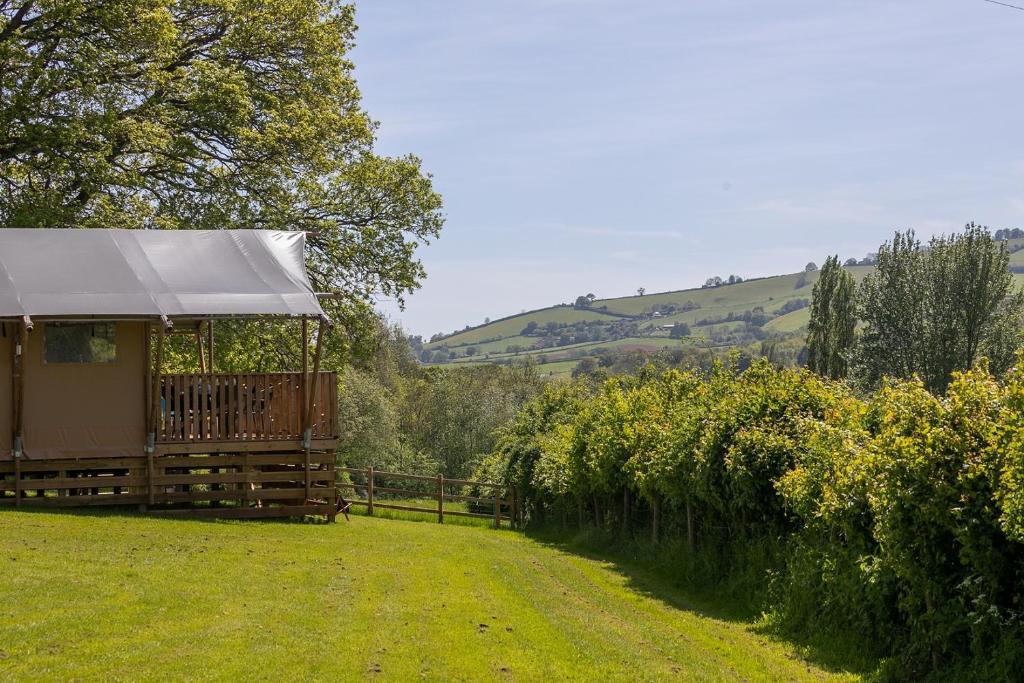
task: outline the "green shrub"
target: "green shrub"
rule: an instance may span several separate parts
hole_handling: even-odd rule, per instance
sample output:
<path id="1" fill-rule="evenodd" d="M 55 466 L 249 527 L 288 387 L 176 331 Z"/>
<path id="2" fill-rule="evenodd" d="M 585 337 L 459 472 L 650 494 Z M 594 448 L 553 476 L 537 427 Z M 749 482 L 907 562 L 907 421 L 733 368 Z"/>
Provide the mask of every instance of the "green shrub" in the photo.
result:
<path id="1" fill-rule="evenodd" d="M 673 371 L 609 380 L 592 392 L 585 382 L 550 386 L 504 432 L 488 464 L 521 489 L 534 525 L 542 520 L 544 511 L 562 510 L 563 522 L 575 508 L 578 522 L 595 521 L 630 544 L 636 530 L 657 520 L 669 533 L 660 551 L 686 583 L 712 582 L 730 593 L 743 595 L 770 615 L 769 622 L 791 633 L 815 637 L 830 633 L 887 662 L 888 675 L 905 678 L 948 672 L 1011 679 L 1024 663 L 1024 431 L 1024 376 L 1015 371 L 1001 384 L 984 367 L 955 375 L 944 397 L 933 396 L 917 381 L 888 382 L 873 396 L 858 399 L 847 387 L 802 371 L 776 369 L 762 360 L 743 372 L 719 363 L 706 375 Z"/>

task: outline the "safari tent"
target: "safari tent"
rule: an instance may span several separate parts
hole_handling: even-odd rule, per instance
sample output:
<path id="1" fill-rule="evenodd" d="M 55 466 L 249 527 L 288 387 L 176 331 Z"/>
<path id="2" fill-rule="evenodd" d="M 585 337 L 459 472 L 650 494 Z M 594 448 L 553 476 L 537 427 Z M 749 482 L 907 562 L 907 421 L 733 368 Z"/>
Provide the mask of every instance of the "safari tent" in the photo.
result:
<path id="1" fill-rule="evenodd" d="M 243 517 L 334 513 L 334 451 L 337 446 L 335 373 L 319 372 L 322 346 L 330 325 L 304 269 L 304 233 L 251 230 L 193 231 L 0 229 L 0 506 L 137 505 L 159 513 Z M 294 320 L 295 335 L 302 334 L 302 367 L 291 373 L 218 373 L 213 320 L 268 318 Z M 195 342 L 195 372 L 166 373 L 165 345 L 169 335 L 186 335 Z M 310 360 L 311 323 L 316 323 L 315 349 Z"/>

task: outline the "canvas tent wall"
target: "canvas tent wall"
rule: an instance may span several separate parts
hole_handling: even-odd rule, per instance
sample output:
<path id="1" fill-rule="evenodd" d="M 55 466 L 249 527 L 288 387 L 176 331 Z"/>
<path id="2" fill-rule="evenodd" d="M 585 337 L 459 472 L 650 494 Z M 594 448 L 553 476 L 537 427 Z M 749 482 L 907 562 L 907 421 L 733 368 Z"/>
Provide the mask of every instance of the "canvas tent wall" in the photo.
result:
<path id="1" fill-rule="evenodd" d="M 116 354 L 110 362 L 81 362 L 44 358 L 44 351 L 56 323 L 37 323 L 24 350 L 25 377 L 24 418 L 25 458 L 31 460 L 70 458 L 140 456 L 145 440 L 145 412 L 144 407 L 145 375 L 144 340 L 146 323 L 124 321 L 111 324 Z M 9 377 L 11 353 L 7 353 L 4 374 Z M 11 392 L 3 392 L 9 405 Z M 6 423 L 10 425 L 10 412 L 8 408 Z"/>

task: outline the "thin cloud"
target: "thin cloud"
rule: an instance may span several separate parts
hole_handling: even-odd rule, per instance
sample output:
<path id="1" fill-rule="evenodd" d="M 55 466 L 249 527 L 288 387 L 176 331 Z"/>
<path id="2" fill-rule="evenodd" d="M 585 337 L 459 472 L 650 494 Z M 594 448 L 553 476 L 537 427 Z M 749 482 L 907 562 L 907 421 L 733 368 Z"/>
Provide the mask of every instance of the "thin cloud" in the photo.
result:
<path id="1" fill-rule="evenodd" d="M 636 230 L 602 227 L 570 226 L 566 228 L 569 232 L 577 234 L 606 237 L 632 239 L 638 238 L 665 239 L 674 239 L 681 240 L 687 238 L 684 234 L 677 230 L 646 229 Z"/>

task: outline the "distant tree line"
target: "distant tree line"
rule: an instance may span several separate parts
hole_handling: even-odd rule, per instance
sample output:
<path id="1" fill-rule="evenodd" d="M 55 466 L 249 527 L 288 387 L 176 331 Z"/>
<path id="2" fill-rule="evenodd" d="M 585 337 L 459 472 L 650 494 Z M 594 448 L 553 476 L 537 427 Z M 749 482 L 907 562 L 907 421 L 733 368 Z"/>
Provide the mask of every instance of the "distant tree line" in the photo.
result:
<path id="1" fill-rule="evenodd" d="M 722 286 L 737 284 L 744 281 L 742 277 L 735 275 L 729 275 L 726 279 L 719 276 L 715 276 L 708 278 L 702 286 L 702 288 L 714 288 Z"/>
<path id="2" fill-rule="evenodd" d="M 511 419 L 517 410 L 540 391 L 542 383 L 534 367 L 529 364 L 510 366 L 488 365 L 469 367 L 424 368 L 417 362 L 410 343 L 400 329 L 380 324 L 375 352 L 353 360 L 340 370 L 339 423 L 342 429 L 338 457 L 339 464 L 361 468 L 372 465 L 380 469 L 433 475 L 442 474 L 450 478 L 468 478 L 495 443 L 494 431 Z"/>
<path id="3" fill-rule="evenodd" d="M 898 233 L 879 249 L 874 271 L 856 288 L 850 275 L 838 266 L 838 259 L 831 256 L 816 285 L 807 341 L 809 368 L 833 379 L 850 377 L 863 388 L 877 388 L 885 377 L 920 378 L 928 389 L 941 394 L 955 371 L 970 369 L 981 356 L 987 357 L 992 371 L 999 375 L 1011 366 L 1020 345 L 1024 296 L 1013 288 L 1007 247 L 983 227 L 971 223 L 961 233 L 933 238 L 924 246 L 911 231 Z"/>

